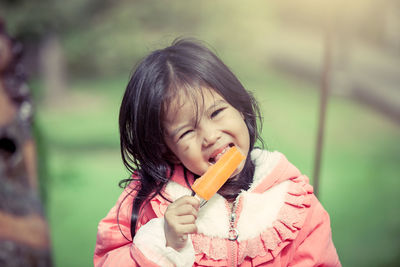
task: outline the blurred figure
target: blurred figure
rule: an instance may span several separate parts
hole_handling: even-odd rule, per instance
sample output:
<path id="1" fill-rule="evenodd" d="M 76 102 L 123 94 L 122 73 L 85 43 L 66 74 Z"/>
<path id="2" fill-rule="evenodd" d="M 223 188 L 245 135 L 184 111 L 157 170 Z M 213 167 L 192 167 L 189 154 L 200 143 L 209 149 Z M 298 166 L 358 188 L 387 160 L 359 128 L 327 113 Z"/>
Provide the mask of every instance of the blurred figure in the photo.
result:
<path id="1" fill-rule="evenodd" d="M 7 35 L 4 22 L 0 17 L 0 266 L 36 266 L 41 267 L 52 265 L 50 249 L 50 243 L 48 226 L 44 214 L 37 187 L 36 158 L 35 144 L 31 132 L 32 106 L 29 88 L 25 82 L 26 77 L 19 62 L 22 51 L 21 45 L 15 42 Z"/>

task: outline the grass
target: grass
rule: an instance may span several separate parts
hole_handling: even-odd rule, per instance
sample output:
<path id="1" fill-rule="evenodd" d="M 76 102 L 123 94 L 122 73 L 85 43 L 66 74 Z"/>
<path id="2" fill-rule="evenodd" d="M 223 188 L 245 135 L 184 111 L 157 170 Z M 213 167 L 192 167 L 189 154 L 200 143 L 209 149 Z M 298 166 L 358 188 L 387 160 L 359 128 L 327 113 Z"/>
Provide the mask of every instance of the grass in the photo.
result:
<path id="1" fill-rule="evenodd" d="M 121 190 L 117 187 L 118 181 L 128 176 L 119 157 L 117 118 L 119 104 L 126 82 L 126 78 L 107 80 L 85 81 L 73 84 L 71 90 L 62 102 L 39 106 L 37 119 L 47 143 L 48 151 L 47 155 L 50 179 L 49 190 L 48 216 L 52 235 L 55 266 L 91 266 L 98 222 L 114 204 Z M 394 266 L 399 263 L 400 233 L 400 215 L 398 211 L 400 179 L 398 179 L 400 156 L 399 145 L 400 127 L 366 107 L 342 98 L 331 97 L 328 108 L 325 142 L 321 173 L 320 200 L 331 215 L 333 239 L 344 266 Z M 312 175 L 318 114 L 318 92 L 309 85 L 289 80 L 276 74 L 260 75 L 249 70 L 242 77 L 243 84 L 254 91 L 262 107 L 264 117 L 263 136 L 268 149 L 282 151 L 304 174 Z"/>

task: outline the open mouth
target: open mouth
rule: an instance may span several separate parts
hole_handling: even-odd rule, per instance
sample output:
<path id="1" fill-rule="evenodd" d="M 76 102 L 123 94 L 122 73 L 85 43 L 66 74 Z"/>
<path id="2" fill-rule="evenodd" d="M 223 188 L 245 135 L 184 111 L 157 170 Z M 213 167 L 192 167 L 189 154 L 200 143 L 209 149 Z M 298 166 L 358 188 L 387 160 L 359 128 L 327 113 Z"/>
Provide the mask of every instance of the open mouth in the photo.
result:
<path id="1" fill-rule="evenodd" d="M 221 158 L 223 154 L 229 150 L 230 148 L 234 146 L 233 142 L 232 144 L 231 142 L 230 144 L 220 151 L 215 155 L 213 155 L 213 156 L 208 159 L 210 160 L 208 160 L 210 164 L 214 164 Z"/>

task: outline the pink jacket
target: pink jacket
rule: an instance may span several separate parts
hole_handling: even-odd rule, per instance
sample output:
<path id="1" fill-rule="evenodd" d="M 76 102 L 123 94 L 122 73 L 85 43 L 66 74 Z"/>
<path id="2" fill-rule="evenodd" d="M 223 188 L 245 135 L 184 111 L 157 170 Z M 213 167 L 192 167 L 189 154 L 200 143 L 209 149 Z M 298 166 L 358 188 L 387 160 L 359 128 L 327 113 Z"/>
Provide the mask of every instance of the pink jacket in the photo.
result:
<path id="1" fill-rule="evenodd" d="M 237 202 L 235 226 L 239 234 L 237 241 L 228 241 L 230 210 L 225 199 L 217 193 L 200 209 L 196 223 L 198 232 L 189 236 L 186 246 L 179 252 L 165 245 L 163 215 L 169 203 L 160 196 L 155 197 L 143 210 L 137 228 L 137 232 L 133 241 L 127 240 L 124 235 L 130 240 L 130 222 L 134 193 L 130 194 L 131 188 L 124 190 L 117 203 L 99 224 L 94 259 L 94 266 L 247 266 L 341 266 L 337 253 L 332 241 L 329 216 L 315 196 L 307 177 L 303 176 L 283 155 L 277 152 L 262 151 L 257 149 L 251 154 L 256 166 L 254 180 L 248 191 L 240 193 Z M 182 168 L 178 166 L 172 179 L 165 188 L 164 193 L 169 199 L 174 200 L 191 192 L 184 181 Z M 189 180 L 193 183 L 193 176 Z"/>

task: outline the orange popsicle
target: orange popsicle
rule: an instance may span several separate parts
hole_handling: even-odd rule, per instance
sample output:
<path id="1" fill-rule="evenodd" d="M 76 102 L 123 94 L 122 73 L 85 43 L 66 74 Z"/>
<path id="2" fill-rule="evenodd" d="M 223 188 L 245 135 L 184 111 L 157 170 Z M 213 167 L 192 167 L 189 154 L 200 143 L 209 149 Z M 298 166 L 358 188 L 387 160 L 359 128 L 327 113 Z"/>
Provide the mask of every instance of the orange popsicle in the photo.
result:
<path id="1" fill-rule="evenodd" d="M 193 191 L 201 198 L 208 201 L 223 185 L 232 174 L 239 165 L 246 157 L 235 147 L 231 147 L 228 151 L 224 153 L 220 159 L 206 171 L 206 173 L 196 180 L 192 186 Z"/>

